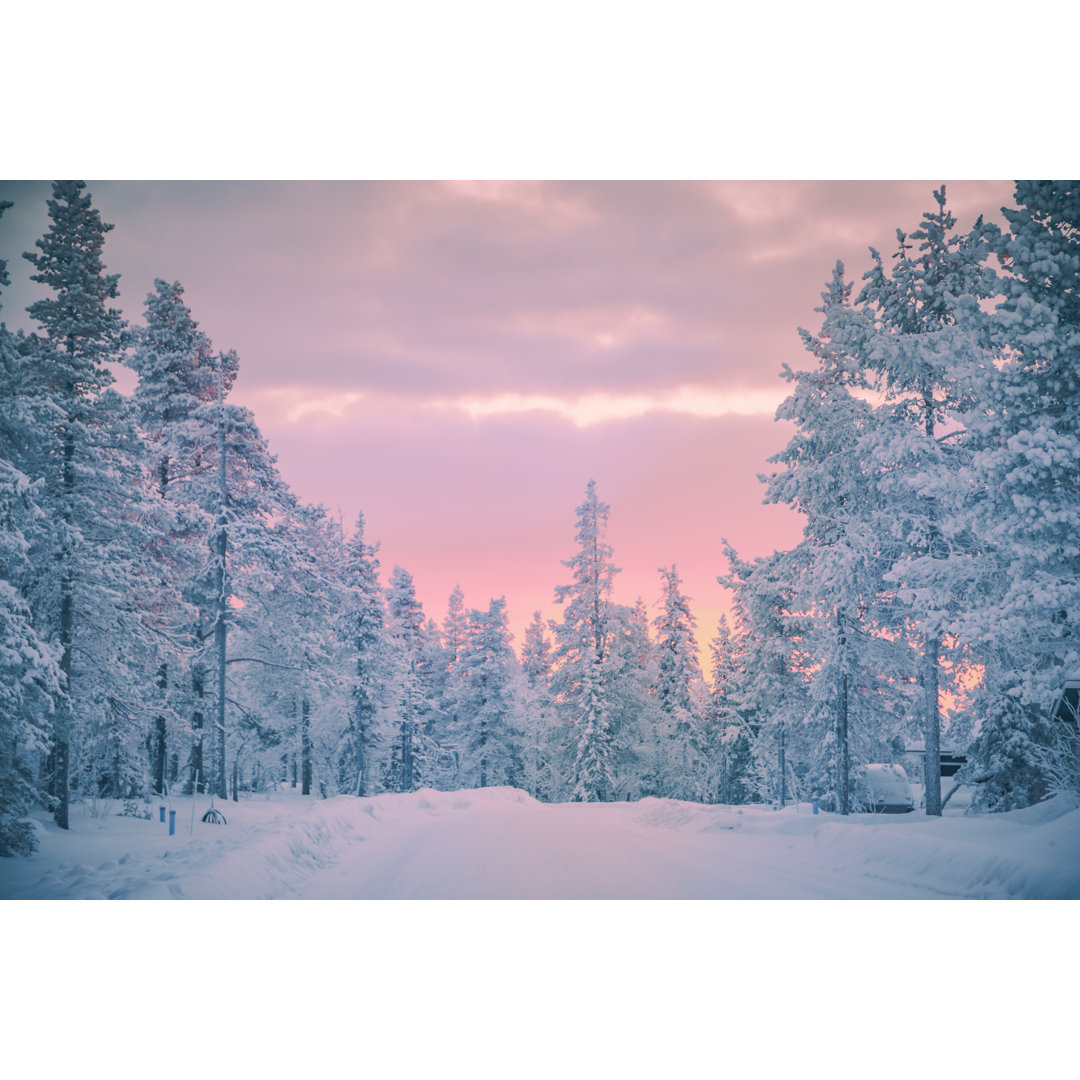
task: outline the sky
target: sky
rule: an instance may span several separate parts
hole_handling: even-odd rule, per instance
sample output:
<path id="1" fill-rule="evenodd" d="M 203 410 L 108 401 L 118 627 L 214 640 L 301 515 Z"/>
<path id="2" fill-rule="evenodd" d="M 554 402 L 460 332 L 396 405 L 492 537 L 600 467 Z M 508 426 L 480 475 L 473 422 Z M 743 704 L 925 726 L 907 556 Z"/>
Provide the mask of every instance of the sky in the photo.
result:
<path id="1" fill-rule="evenodd" d="M 791 435 L 773 416 L 787 392 L 780 368 L 811 366 L 797 331 L 819 327 L 815 306 L 838 258 L 856 282 L 870 265 L 869 246 L 891 256 L 897 229 L 914 230 L 942 180 L 921 181 L 559 182 L 91 181 L 88 189 L 110 230 L 104 251 L 108 272 L 120 274 L 120 308 L 136 324 L 155 278 L 181 281 L 192 313 L 218 349 L 237 349 L 241 372 L 231 399 L 252 409 L 286 480 L 300 497 L 342 515 L 347 529 L 362 510 L 368 539 L 380 541 L 384 582 L 396 564 L 410 571 L 427 614 L 442 622 L 451 590 L 460 583 L 467 607 L 486 608 L 490 598 L 505 594 L 517 646 L 534 611 L 559 619 L 554 588 L 570 580 L 562 561 L 574 555 L 575 511 L 591 478 L 610 509 L 608 539 L 619 567 L 614 599 L 631 605 L 640 596 L 656 617 L 661 567 L 675 564 L 692 602 L 703 652 L 730 600 L 716 579 L 726 571 L 722 537 L 748 558 L 796 544 L 802 524 L 789 508 L 765 504 L 758 476 Z M 20 255 L 45 231 L 48 182 L 0 180 L 0 198 L 16 203 L 0 221 L 0 247 L 13 281 L 0 297 L 9 327 L 32 326 L 23 309 L 39 294 Z M 1008 181 L 944 182 L 961 229 L 1013 202 Z"/>

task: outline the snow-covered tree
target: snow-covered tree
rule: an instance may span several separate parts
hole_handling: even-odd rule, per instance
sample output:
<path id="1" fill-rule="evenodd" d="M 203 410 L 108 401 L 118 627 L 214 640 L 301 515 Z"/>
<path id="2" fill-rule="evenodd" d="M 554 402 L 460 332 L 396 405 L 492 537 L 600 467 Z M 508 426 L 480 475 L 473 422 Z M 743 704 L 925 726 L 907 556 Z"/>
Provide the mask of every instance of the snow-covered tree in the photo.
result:
<path id="1" fill-rule="evenodd" d="M 251 412 L 226 400 L 240 366 L 235 351 L 216 352 L 184 304 L 181 284 L 157 280 L 146 302 L 145 328 L 139 329 L 129 363 L 140 374 L 135 398 L 153 457 L 153 487 L 174 512 L 177 530 L 170 548 L 183 596 L 191 612 L 185 651 L 178 657 L 178 671 L 168 677 L 172 699 L 189 714 L 192 744 L 187 765 L 188 780 L 210 777 L 215 794 L 226 798 L 228 770 L 226 765 L 228 636 L 245 608 L 244 581 L 258 569 L 283 564 L 288 543 L 273 523 L 285 520 L 295 506 Z M 204 758 L 205 726 L 212 716 L 211 760 Z"/>
<path id="2" fill-rule="evenodd" d="M 429 782 L 434 749 L 426 733 L 426 724 L 433 710 L 432 693 L 435 672 L 431 636 L 411 574 L 400 566 L 395 566 L 387 587 L 388 628 L 391 642 L 390 659 L 397 717 L 395 735 L 383 764 L 383 784 L 389 790 L 407 792 Z"/>
<path id="3" fill-rule="evenodd" d="M 922 226 L 908 234 L 897 230 L 897 250 L 887 271 L 879 253 L 872 250 L 874 264 L 855 303 L 866 318 L 835 323 L 831 340 L 849 356 L 857 357 L 871 376 L 871 387 L 883 400 L 875 408 L 873 429 L 859 443 L 875 476 L 880 508 L 873 521 L 876 532 L 897 545 L 897 556 L 884 579 L 895 588 L 899 605 L 892 630 L 906 636 L 921 659 L 919 677 L 922 688 L 921 721 L 925 742 L 925 803 L 927 815 L 941 814 L 940 771 L 941 697 L 958 665 L 942 663 L 956 639 L 961 603 L 977 575 L 978 540 L 967 527 L 962 505 L 979 494 L 963 478 L 970 447 L 961 419 L 973 408 L 978 377 L 989 361 L 981 339 L 957 314 L 994 295 L 994 278 L 986 263 L 988 247 L 979 227 L 970 234 L 954 233 L 955 219 L 946 207 L 945 189 L 934 192 L 936 209 L 923 215 Z"/>
<path id="4" fill-rule="evenodd" d="M 207 411 L 217 399 L 219 380 L 224 391 L 232 386 L 237 370 L 235 354 L 217 354 L 183 302 L 183 286 L 158 279 L 146 300 L 145 324 L 133 333 L 134 346 L 125 361 L 139 376 L 134 395 L 139 427 L 149 447 L 151 488 L 170 511 L 169 527 L 159 539 L 163 560 L 183 602 L 172 612 L 174 655 L 163 664 L 157 684 L 160 694 L 152 738 L 152 769 L 154 790 L 162 791 L 167 779 L 176 780 L 176 769 L 165 769 L 170 747 L 175 767 L 179 767 L 181 747 L 187 747 L 189 772 L 206 780 L 202 735 L 209 686 L 208 659 L 201 632 L 213 603 L 207 560 L 207 539 L 213 531 L 213 450 L 216 434 Z"/>
<path id="5" fill-rule="evenodd" d="M 346 727 L 347 702 L 341 690 L 342 642 L 333 632 L 333 618 L 347 605 L 340 564 L 340 528 L 323 507 L 297 503 L 272 526 L 257 564 L 244 568 L 244 594 L 250 598 L 237 617 L 235 653 L 225 660 L 231 673 L 235 664 L 243 667 L 246 687 L 261 691 L 257 698 L 274 718 L 286 756 L 295 759 L 302 795 L 310 795 L 316 786 L 323 797 L 338 790 L 337 755 Z M 240 739 L 232 738 L 233 745 L 240 751 Z M 243 719 L 235 728 L 244 729 Z"/>
<path id="6" fill-rule="evenodd" d="M 33 418 L 17 395 L 22 373 L 16 337 L 0 322 L 0 856 L 31 853 L 35 842 L 31 828 L 18 820 L 37 801 L 38 793 L 33 777 L 33 764 L 48 750 L 51 716 L 61 695 L 61 673 L 55 656 L 38 634 L 24 591 L 32 574 L 29 554 L 35 536 L 42 531 L 44 515 L 37 502 L 42 482 L 32 482 L 10 459 L 21 457 L 35 438 Z M 10 283 L 5 260 L 0 258 L 0 288 Z M 13 204 L 0 201 L 0 216 Z"/>
<path id="7" fill-rule="evenodd" d="M 577 554 L 562 563 L 572 572 L 572 583 L 555 588 L 555 602 L 564 605 L 563 621 L 553 624 L 556 638 L 554 688 L 567 725 L 567 772 L 564 786 L 573 801 L 605 801 L 615 798 L 618 717 L 612 714 L 612 582 L 619 571 L 610 560 L 613 552 L 604 539 L 610 508 L 597 497 L 595 480 L 588 481 L 585 500 L 577 509 Z"/>
<path id="8" fill-rule="evenodd" d="M 901 637 L 885 632 L 892 625 L 895 588 L 883 581 L 903 549 L 879 524 L 893 511 L 878 483 L 880 470 L 867 445 L 877 437 L 875 411 L 869 399 L 872 373 L 862 357 L 846 350 L 845 342 L 861 340 L 870 329 L 867 312 L 854 310 L 839 262 L 822 297 L 823 327 L 818 335 L 800 331 L 808 351 L 818 360 L 815 369 L 794 372 L 785 365 L 784 375 L 793 385 L 792 393 L 779 408 L 776 419 L 789 420 L 796 429 L 786 448 L 769 460 L 784 467 L 767 477 L 767 501 L 793 505 L 805 517 L 804 539 L 788 558 L 794 574 L 795 607 L 803 613 L 803 651 L 808 655 L 808 688 L 813 707 L 807 722 L 820 728 L 810 768 L 812 787 L 846 815 L 851 805 L 850 785 L 853 767 L 879 757 L 872 748 L 903 724 L 907 682 L 903 677 L 910 651 Z M 891 692 L 893 711 L 876 707 Z"/>
<path id="9" fill-rule="evenodd" d="M 558 753 L 556 714 L 550 684 L 553 669 L 552 648 L 540 611 L 536 611 L 526 629 L 521 652 L 523 683 L 520 694 L 523 738 L 522 756 L 526 790 L 536 798 L 548 801 L 554 800 L 559 784 L 556 768 Z"/>
<path id="10" fill-rule="evenodd" d="M 48 295 L 27 308 L 42 329 L 20 349 L 30 374 L 23 386 L 50 417 L 38 460 L 30 462 L 28 476 L 43 480 L 41 499 L 51 528 L 30 555 L 35 575 L 29 598 L 41 624 L 57 642 L 66 693 L 57 706 L 49 771 L 57 824 L 66 829 L 72 784 L 90 793 L 122 793 L 141 788 L 145 779 L 146 686 L 160 667 L 162 638 L 152 624 L 154 613 L 170 606 L 161 593 L 162 581 L 152 544 L 162 527 L 155 507 L 146 499 L 143 466 L 144 452 L 128 402 L 109 388 L 112 378 L 107 365 L 116 361 L 127 340 L 124 320 L 108 302 L 117 296 L 117 276 L 106 274 L 102 260 L 105 226 L 80 181 L 58 181 L 48 202 L 49 230 L 26 257 L 36 271 L 31 278 L 47 287 Z"/>
<path id="11" fill-rule="evenodd" d="M 727 618 L 722 616 L 709 646 L 711 684 L 705 708 L 700 748 L 701 761 L 696 798 L 701 801 L 740 804 L 751 801 L 752 794 L 748 779 L 751 766 L 752 734 L 736 703 L 740 667 L 736 644 L 732 637 Z"/>
<path id="12" fill-rule="evenodd" d="M 1016 184 L 1016 207 L 1003 208 L 1008 230 L 983 229 L 1003 269 L 995 285 L 999 301 L 991 311 L 969 304 L 964 324 L 979 330 L 996 363 L 982 367 L 979 402 L 965 416 L 975 449 L 968 477 L 983 496 L 968 509 L 967 521 L 991 547 L 981 578 L 982 590 L 962 628 L 979 649 L 985 676 L 972 704 L 983 720 L 970 771 L 981 780 L 976 803 L 990 809 L 1011 809 L 1041 799 L 1056 783 L 1077 790 L 1080 783 L 1074 751 L 1048 717 L 1063 681 L 1080 671 L 1080 418 L 1075 402 L 1080 401 L 1080 185 L 1075 181 L 1021 181 Z"/>
<path id="13" fill-rule="evenodd" d="M 687 599 L 680 591 L 681 581 L 673 564 L 668 568 L 660 568 L 662 587 L 660 613 L 653 621 L 658 670 L 655 692 L 666 744 L 664 756 L 667 770 L 666 793 L 669 797 L 692 799 L 697 795 L 702 735 L 702 718 L 699 710 L 701 674 L 696 637 L 696 622 Z"/>
<path id="14" fill-rule="evenodd" d="M 378 544 L 370 545 L 366 542 L 364 517 L 361 512 L 346 544 L 342 572 L 345 597 L 340 617 L 340 628 L 351 676 L 348 744 L 352 747 L 351 764 L 343 767 L 343 778 L 353 782 L 344 788 L 365 797 L 373 791 L 376 780 L 375 758 L 384 741 L 380 716 L 380 706 L 385 694 L 384 686 L 386 661 L 386 603 L 379 581 Z"/>
<path id="15" fill-rule="evenodd" d="M 790 554 L 779 552 L 747 562 L 724 540 L 723 545 L 730 572 L 717 580 L 733 592 L 732 608 L 739 639 L 739 666 L 733 685 L 727 688 L 728 697 L 752 732 L 753 768 L 747 781 L 757 798 L 783 805 L 797 796 L 795 765 L 808 761 L 808 733 L 803 722 L 809 713 L 801 645 L 804 621 L 795 609 L 796 579 Z"/>
<path id="16" fill-rule="evenodd" d="M 460 722 L 465 730 L 462 777 L 465 787 L 479 787 L 505 785 L 520 786 L 523 774 L 521 756 L 520 733 L 516 725 L 517 660 L 512 649 L 504 596 L 492 600 L 486 612 L 475 610 L 470 613 L 466 644 L 460 659 L 464 674 L 464 691 L 459 700 Z"/>

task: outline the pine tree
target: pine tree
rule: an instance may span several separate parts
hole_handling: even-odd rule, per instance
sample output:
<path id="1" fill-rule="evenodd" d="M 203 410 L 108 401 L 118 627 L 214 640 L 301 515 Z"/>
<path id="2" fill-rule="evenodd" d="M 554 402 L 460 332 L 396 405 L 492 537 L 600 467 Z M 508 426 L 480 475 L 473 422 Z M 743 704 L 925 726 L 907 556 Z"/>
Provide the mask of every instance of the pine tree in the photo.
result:
<path id="1" fill-rule="evenodd" d="M 57 706 L 49 777 L 57 825 L 68 828 L 71 786 L 77 780 L 90 794 L 112 791 L 118 794 L 142 786 L 143 686 L 161 664 L 157 638 L 149 628 L 147 614 L 163 604 L 151 584 L 156 578 L 148 540 L 159 528 L 153 508 L 143 499 L 142 447 L 127 403 L 110 389 L 109 362 L 116 361 L 127 339 L 124 320 L 108 303 L 117 296 L 117 276 L 105 274 L 102 258 L 105 226 L 80 181 L 57 181 L 48 204 L 50 227 L 27 258 L 37 272 L 31 276 L 51 293 L 27 309 L 43 330 L 24 345 L 25 362 L 33 367 L 33 393 L 51 417 L 41 459 L 33 464 L 33 476 L 43 478 L 42 501 L 52 529 L 31 557 L 36 573 L 30 599 L 41 620 L 57 637 L 65 691 Z"/>
<path id="2" fill-rule="evenodd" d="M 140 376 L 135 398 L 154 456 L 153 479 L 158 496 L 172 508 L 178 527 L 171 550 L 192 617 L 184 653 L 177 664 L 191 674 L 177 700 L 186 699 L 193 742 L 188 765 L 189 783 L 209 777 L 215 794 L 227 798 L 227 699 L 228 637 L 248 599 L 243 595 L 245 578 L 257 569 L 284 563 L 288 539 L 272 525 L 287 518 L 295 506 L 251 412 L 226 400 L 240 366 L 235 351 L 216 352 L 182 301 L 183 287 L 158 280 L 146 300 L 146 326 L 136 333 L 136 345 L 129 362 Z M 204 760 L 205 726 L 212 714 L 211 761 Z"/>
<path id="3" fill-rule="evenodd" d="M 23 379 L 16 337 L 0 321 L 0 856 L 32 853 L 35 843 L 31 828 L 18 820 L 40 797 L 32 775 L 32 763 L 48 750 L 51 716 L 61 695 L 61 672 L 49 645 L 38 636 L 24 591 L 32 574 L 29 552 L 45 521 L 38 502 L 43 482 L 33 482 L 14 463 L 35 440 L 34 419 L 16 393 Z M 10 283 L 5 260 L 0 259 L 0 288 Z M 11 204 L 0 202 L 0 217 Z"/>
<path id="4" fill-rule="evenodd" d="M 212 483 L 216 434 L 207 411 L 217 402 L 219 380 L 224 391 L 231 387 L 237 373 L 236 354 L 217 354 L 183 302 L 183 286 L 157 279 L 145 302 L 145 324 L 134 332 L 134 346 L 125 361 L 139 376 L 134 395 L 139 427 L 149 447 L 151 486 L 171 516 L 160 540 L 162 557 L 183 599 L 174 612 L 174 654 L 163 664 L 157 684 L 160 694 L 152 737 L 153 787 L 163 792 L 167 779 L 176 780 L 176 768 L 166 768 L 170 746 L 177 769 L 181 743 L 190 745 L 188 768 L 192 782 L 197 771 L 201 786 L 207 775 L 202 743 L 209 675 L 202 630 L 213 602 L 206 564 L 206 543 L 214 528 Z"/>
<path id="5" fill-rule="evenodd" d="M 961 602 L 977 574 L 977 542 L 966 528 L 960 504 L 976 495 L 962 477 L 971 447 L 960 420 L 974 406 L 977 377 L 989 361 L 981 342 L 957 314 L 994 294 L 993 274 L 986 265 L 987 246 L 979 228 L 965 236 L 953 232 L 956 222 L 946 207 L 945 188 L 934 192 L 937 209 L 924 215 L 921 227 L 908 235 L 898 229 L 898 249 L 887 272 L 880 255 L 872 250 L 874 263 L 856 303 L 870 318 L 860 324 L 849 323 L 835 339 L 850 355 L 859 356 L 873 375 L 871 386 L 885 399 L 875 410 L 874 433 L 863 440 L 882 498 L 876 529 L 899 545 L 899 554 L 885 577 L 906 609 L 898 614 L 894 629 L 906 635 L 921 658 L 922 721 L 925 743 L 925 805 L 928 816 L 941 814 L 940 770 L 941 692 L 949 687 L 950 667 L 941 662 L 957 639 Z"/>

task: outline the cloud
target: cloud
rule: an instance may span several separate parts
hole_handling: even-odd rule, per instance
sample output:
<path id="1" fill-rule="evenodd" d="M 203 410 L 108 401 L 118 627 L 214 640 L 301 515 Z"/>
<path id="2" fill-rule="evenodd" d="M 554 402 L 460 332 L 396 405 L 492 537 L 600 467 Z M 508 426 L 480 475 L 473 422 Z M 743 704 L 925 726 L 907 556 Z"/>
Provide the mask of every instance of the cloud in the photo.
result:
<path id="1" fill-rule="evenodd" d="M 937 182 L 805 183 L 795 182 L 635 183 L 456 182 L 444 183 L 93 183 L 90 189 L 106 220 L 116 223 L 105 248 L 109 271 L 120 271 L 123 308 L 134 322 L 155 276 L 182 280 L 194 314 L 219 347 L 239 350 L 243 390 L 302 383 L 324 397 L 335 392 L 393 394 L 415 399 L 502 400 L 509 395 L 559 399 L 663 397 L 690 385 L 714 393 L 775 389 L 779 366 L 805 360 L 796 328 L 818 324 L 813 308 L 838 256 L 856 279 L 869 264 L 868 245 L 890 252 L 897 226 L 915 227 Z M 1009 200 L 1007 183 L 950 184 L 951 201 L 971 220 Z M 35 213 L 44 221 L 45 185 L 20 185 L 12 215 Z M 4 298 L 9 323 L 26 304 L 25 272 Z"/>

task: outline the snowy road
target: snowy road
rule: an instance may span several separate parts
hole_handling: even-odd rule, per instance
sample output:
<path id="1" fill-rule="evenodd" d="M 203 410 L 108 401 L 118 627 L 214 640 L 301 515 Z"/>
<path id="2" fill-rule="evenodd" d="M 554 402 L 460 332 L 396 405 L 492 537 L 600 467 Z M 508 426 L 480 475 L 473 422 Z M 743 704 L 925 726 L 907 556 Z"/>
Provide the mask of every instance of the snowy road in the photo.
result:
<path id="1" fill-rule="evenodd" d="M 918 813 L 894 817 L 813 815 L 807 805 L 786 808 L 706 806 L 658 799 L 616 804 L 542 804 L 511 788 L 443 793 L 429 790 L 370 798 L 304 799 L 289 791 L 224 805 L 230 824 L 215 827 L 179 810 L 182 825 L 172 837 L 160 822 L 104 815 L 76 818 L 67 834 L 46 823 L 39 824 L 40 851 L 29 859 L 0 859 L 0 898 L 624 899 L 789 899 L 1080 898 L 1080 809 L 1060 799 L 1005 815 L 928 819 Z"/>
<path id="2" fill-rule="evenodd" d="M 790 854 L 795 845 L 789 837 L 739 832 L 738 819 L 715 832 L 688 832 L 662 810 L 679 805 L 650 800 L 637 806 L 637 815 L 625 805 L 545 805 L 528 800 L 491 807 L 472 804 L 467 793 L 457 798 L 430 793 L 425 815 L 416 815 L 344 854 L 340 863 L 313 878 L 303 892 L 312 898 L 579 899 L 633 899 L 880 898 L 897 896 L 897 883 L 814 865 Z M 903 890 L 908 897 L 941 897 L 937 890 L 914 886 Z"/>

